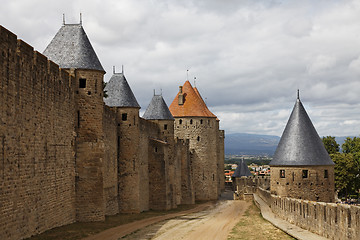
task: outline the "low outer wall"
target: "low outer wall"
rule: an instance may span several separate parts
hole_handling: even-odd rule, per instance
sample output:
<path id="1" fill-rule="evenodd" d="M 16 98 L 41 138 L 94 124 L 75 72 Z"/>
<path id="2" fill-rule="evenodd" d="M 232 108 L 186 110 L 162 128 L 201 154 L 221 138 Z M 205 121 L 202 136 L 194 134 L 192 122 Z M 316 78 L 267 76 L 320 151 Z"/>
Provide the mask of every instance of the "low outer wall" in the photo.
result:
<path id="1" fill-rule="evenodd" d="M 270 205 L 273 212 L 278 216 L 302 228 L 331 239 L 342 240 L 346 239 L 353 240 L 357 239 L 360 235 L 360 207 L 343 204 L 339 204 L 318 202 L 282 197 L 271 195 L 270 192 L 260 188 L 259 187 L 257 192 L 265 202 L 266 202 Z"/>

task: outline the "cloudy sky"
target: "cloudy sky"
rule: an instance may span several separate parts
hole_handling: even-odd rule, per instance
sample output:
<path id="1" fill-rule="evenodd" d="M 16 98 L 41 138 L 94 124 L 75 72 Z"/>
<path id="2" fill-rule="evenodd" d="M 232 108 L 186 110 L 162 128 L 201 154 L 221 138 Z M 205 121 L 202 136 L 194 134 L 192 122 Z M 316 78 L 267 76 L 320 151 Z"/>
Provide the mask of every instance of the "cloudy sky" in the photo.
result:
<path id="1" fill-rule="evenodd" d="M 62 25 L 62 14 L 65 13 L 67 23 L 79 23 L 79 12 L 83 17 L 83 26 L 106 72 L 105 82 L 111 77 L 113 64 L 119 71 L 124 64 L 126 77 L 144 112 L 153 94 L 153 88 L 157 93 L 161 92 L 169 106 L 178 90 L 187 78 L 193 83 L 196 76 L 196 85 L 211 110 L 219 117 L 222 129 L 229 133 L 239 132 L 263 134 L 281 135 L 295 102 L 297 89 L 300 88 L 300 97 L 320 136 L 328 135 L 337 136 L 358 136 L 360 132 L 360 0 L 306 0 L 302 1 L 290 0 L 181 0 L 64 0 L 60 1 L 40 0 L 1 0 L 0 17 L 0 24 L 16 34 L 41 53 Z"/>

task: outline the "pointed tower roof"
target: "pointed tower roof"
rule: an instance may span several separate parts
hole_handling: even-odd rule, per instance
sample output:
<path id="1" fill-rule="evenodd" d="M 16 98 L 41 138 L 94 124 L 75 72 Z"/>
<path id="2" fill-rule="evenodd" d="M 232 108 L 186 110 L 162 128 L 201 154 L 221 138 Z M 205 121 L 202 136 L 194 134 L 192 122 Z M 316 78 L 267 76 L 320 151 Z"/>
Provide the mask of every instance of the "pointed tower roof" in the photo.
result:
<path id="1" fill-rule="evenodd" d="M 326 150 L 310 119 L 303 106 L 298 95 L 295 105 L 289 119 L 274 155 L 273 159 L 270 163 L 271 166 L 278 165 L 298 166 L 315 165 L 334 165 L 334 164 Z"/>
<path id="2" fill-rule="evenodd" d="M 171 104 L 169 108 L 170 111 L 174 117 L 212 117 L 217 118 L 207 107 L 205 103 L 201 97 L 197 89 L 192 87 L 189 81 L 186 81 L 180 90 L 183 92 L 179 92 Z M 179 104 L 179 97 L 183 96 L 183 104 Z"/>
<path id="3" fill-rule="evenodd" d="M 114 73 L 113 76 L 112 76 L 104 89 L 107 93 L 108 97 L 103 99 L 105 100 L 104 101 L 107 106 L 114 107 L 129 107 L 140 108 L 140 106 L 137 101 L 125 77 L 123 73 Z"/>
<path id="4" fill-rule="evenodd" d="M 144 119 L 155 120 L 174 120 L 173 116 L 172 116 L 166 103 L 161 95 L 154 95 L 143 116 Z"/>
<path id="5" fill-rule="evenodd" d="M 240 163 L 241 164 L 238 164 L 237 168 L 236 168 L 234 173 L 232 177 L 237 177 L 248 176 L 252 176 L 252 175 L 248 167 L 242 159 Z"/>
<path id="6" fill-rule="evenodd" d="M 70 69 L 68 68 L 86 69 L 97 70 L 105 72 L 90 42 L 81 24 L 64 24 L 60 29 L 47 47 L 43 53 L 46 56 L 52 61 L 58 64 L 61 68 Z"/>

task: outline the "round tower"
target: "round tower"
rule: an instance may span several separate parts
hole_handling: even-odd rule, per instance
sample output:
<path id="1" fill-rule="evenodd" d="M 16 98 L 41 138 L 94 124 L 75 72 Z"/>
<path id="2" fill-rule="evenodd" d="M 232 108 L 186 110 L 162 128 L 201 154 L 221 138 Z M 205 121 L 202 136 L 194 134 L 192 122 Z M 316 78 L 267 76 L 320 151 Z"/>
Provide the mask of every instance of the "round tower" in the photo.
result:
<path id="1" fill-rule="evenodd" d="M 158 128 L 158 136 L 151 136 L 157 138 L 157 144 L 154 151 L 151 151 L 153 156 L 149 156 L 148 168 L 149 178 L 149 204 L 151 209 L 156 209 L 160 210 L 164 209 L 177 208 L 177 202 L 180 202 L 181 196 L 179 196 L 179 200 L 177 201 L 176 196 L 181 194 L 181 167 L 179 166 L 180 162 L 174 155 L 174 146 L 175 142 L 174 137 L 174 119 L 167 106 L 162 96 L 154 94 L 154 95 L 143 116 L 143 118 L 157 124 Z M 160 151 L 156 151 L 159 148 L 163 149 Z"/>
<path id="2" fill-rule="evenodd" d="M 210 111 L 201 97 L 197 89 L 192 87 L 189 81 L 186 81 L 184 85 L 179 87 L 179 91 L 169 108 L 175 119 L 174 130 L 175 137 L 182 139 L 189 139 L 190 148 L 193 149 L 192 160 L 193 172 L 195 191 L 195 200 L 213 200 L 218 198 L 218 153 L 217 145 L 218 143 L 218 125 L 216 116 L 212 113 Z"/>
<path id="3" fill-rule="evenodd" d="M 334 165 L 302 104 L 299 97 L 298 97 L 275 153 L 273 159 L 270 163 L 271 169 L 270 189 L 272 194 L 289 197 L 314 201 L 330 202 L 334 202 L 335 191 L 334 184 Z"/>
<path id="4" fill-rule="evenodd" d="M 64 69 L 70 72 L 73 77 L 72 85 L 74 90 L 75 107 L 74 112 L 74 123 L 76 135 L 75 148 L 76 159 L 75 170 L 76 177 L 75 182 L 75 199 L 76 217 L 77 221 L 102 221 L 105 217 L 105 212 L 103 186 L 103 174 L 102 170 L 104 155 L 104 138 L 102 122 L 103 116 L 103 77 L 105 72 L 81 24 L 65 24 L 64 24 L 44 51 L 44 55 Z"/>
<path id="5" fill-rule="evenodd" d="M 104 89 L 108 96 L 104 100 L 105 104 L 110 107 L 116 112 L 117 118 L 117 126 L 118 166 L 118 193 L 119 211 L 123 213 L 133 213 L 140 212 L 140 190 L 139 161 L 138 150 L 140 137 L 139 118 L 139 111 L 140 107 L 123 73 L 115 73 L 115 71 Z"/>

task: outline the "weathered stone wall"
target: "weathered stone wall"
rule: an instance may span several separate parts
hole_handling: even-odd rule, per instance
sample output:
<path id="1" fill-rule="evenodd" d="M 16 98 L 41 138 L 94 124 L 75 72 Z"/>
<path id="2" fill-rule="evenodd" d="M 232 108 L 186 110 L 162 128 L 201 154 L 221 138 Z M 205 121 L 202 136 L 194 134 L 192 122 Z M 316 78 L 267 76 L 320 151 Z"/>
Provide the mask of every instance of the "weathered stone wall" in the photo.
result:
<path id="1" fill-rule="evenodd" d="M 218 156 L 217 145 L 219 141 L 218 138 L 218 125 L 215 118 L 206 118 L 196 117 L 190 118 L 176 118 L 175 125 L 175 137 L 182 139 L 189 139 L 190 143 L 190 148 L 194 150 L 192 166 L 193 172 L 195 191 L 195 200 L 214 200 L 218 198 Z"/>
<path id="2" fill-rule="evenodd" d="M 21 239 L 58 226 L 75 222 L 75 190 L 74 137 L 74 97 L 69 74 L 62 70 L 55 64 L 49 61 L 41 54 L 33 51 L 33 48 L 20 40 L 12 33 L 0 26 L 0 166 L 0 239 Z"/>
<path id="3" fill-rule="evenodd" d="M 123 213 L 140 212 L 140 190 L 139 192 L 140 184 L 140 177 L 139 173 L 140 165 L 140 160 L 138 156 L 139 148 L 142 148 L 139 144 L 140 138 L 139 115 L 139 108 L 123 108 L 116 108 L 118 129 L 117 133 L 118 135 L 118 173 L 119 211 Z"/>
<path id="4" fill-rule="evenodd" d="M 149 139 L 149 146 L 148 150 L 149 162 L 149 205 L 150 209 L 157 210 L 166 210 L 171 209 L 172 203 L 173 189 L 170 188 L 169 175 L 169 159 L 168 144 L 162 141 L 154 139 Z"/>
<path id="5" fill-rule="evenodd" d="M 180 169 L 177 169 L 177 172 L 181 172 L 180 187 L 180 193 L 177 192 L 176 194 L 181 197 L 180 204 L 195 204 L 195 192 L 193 183 L 194 181 L 193 176 L 191 151 L 190 153 L 189 148 L 189 140 L 183 140 L 177 138 L 175 145 L 175 158 L 177 158 L 176 162 L 180 165 Z"/>
<path id="6" fill-rule="evenodd" d="M 273 212 L 278 216 L 302 228 L 331 239 L 342 240 L 346 239 L 351 240 L 359 239 L 360 234 L 360 207 L 350 205 L 319 202 L 310 201 L 284 197 L 277 196 L 270 194 L 270 192 L 262 189 L 258 189 L 258 194 L 270 205 Z"/>
<path id="7" fill-rule="evenodd" d="M 76 177 L 75 181 L 76 191 L 76 215 L 77 221 L 101 221 L 105 219 L 105 204 L 104 197 L 103 174 L 104 146 L 103 117 L 104 106 L 102 92 L 103 94 L 102 85 L 104 72 L 100 71 L 75 69 L 70 71 L 75 77 L 75 106 L 77 113 L 76 130 L 77 134 L 76 141 Z M 80 88 L 80 79 L 86 79 L 86 87 Z"/>
<path id="8" fill-rule="evenodd" d="M 145 211 L 149 210 L 149 156 L 148 152 L 149 146 L 149 137 L 155 138 L 158 134 L 159 130 L 157 124 L 147 120 L 140 118 L 140 141 L 139 146 L 142 146 L 138 150 L 139 164 L 140 166 L 139 171 L 140 179 L 140 183 L 139 190 L 141 194 L 140 203 L 140 210 Z"/>
<path id="9" fill-rule="evenodd" d="M 233 178 L 233 190 L 235 195 L 234 195 L 236 199 L 245 199 L 245 195 L 255 193 L 259 187 L 263 189 L 269 189 L 270 187 L 270 177 L 268 176 L 250 176 L 252 177 L 247 177 Z"/>
<path id="10" fill-rule="evenodd" d="M 225 189 L 225 185 L 224 168 L 225 153 L 224 148 L 225 133 L 224 130 L 219 130 L 218 133 L 218 140 L 217 147 L 218 155 L 217 153 L 218 160 L 218 164 L 217 162 L 218 168 L 218 192 L 219 196 Z M 218 127 L 219 129 L 219 124 Z"/>
<path id="11" fill-rule="evenodd" d="M 334 166 L 302 166 L 298 167 L 284 166 L 271 166 L 271 193 L 279 196 L 283 196 L 314 201 L 330 202 L 334 202 L 335 195 L 334 182 Z M 285 170 L 285 177 L 282 178 L 280 175 L 280 170 Z M 308 174 L 306 178 L 303 178 L 303 170 L 307 170 Z M 324 172 L 327 171 L 327 178 L 324 173 Z"/>
<path id="12" fill-rule="evenodd" d="M 103 163 L 104 171 L 104 176 L 103 180 L 104 184 L 105 210 L 105 215 L 113 215 L 119 212 L 118 198 L 117 175 L 118 171 L 117 154 L 117 128 L 116 113 L 106 106 L 104 106 L 103 126 L 104 130 L 104 165 Z"/>

